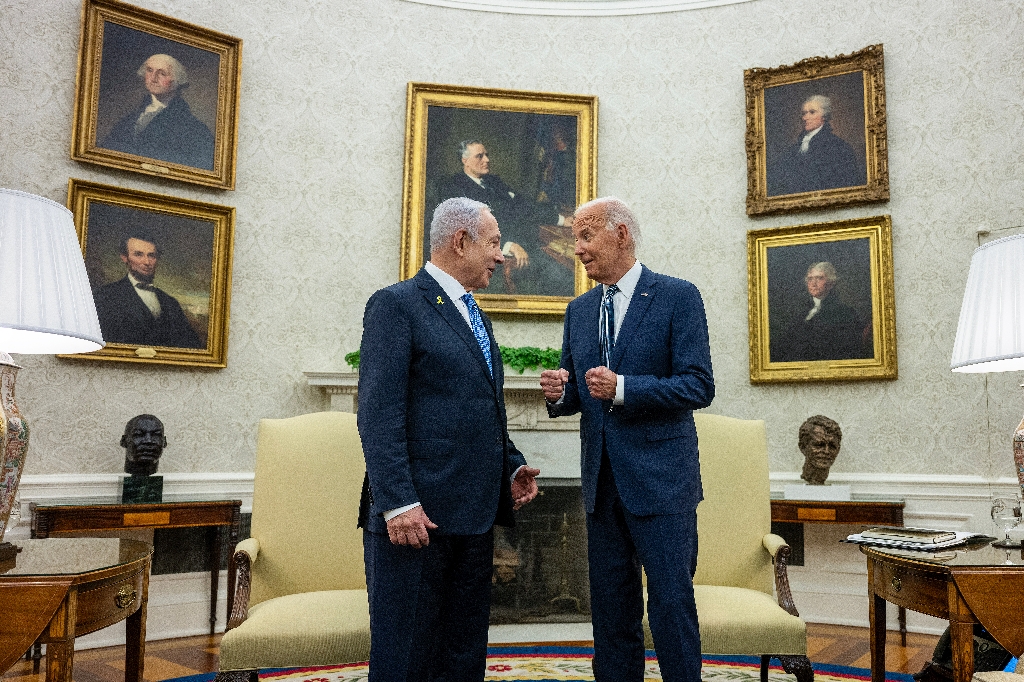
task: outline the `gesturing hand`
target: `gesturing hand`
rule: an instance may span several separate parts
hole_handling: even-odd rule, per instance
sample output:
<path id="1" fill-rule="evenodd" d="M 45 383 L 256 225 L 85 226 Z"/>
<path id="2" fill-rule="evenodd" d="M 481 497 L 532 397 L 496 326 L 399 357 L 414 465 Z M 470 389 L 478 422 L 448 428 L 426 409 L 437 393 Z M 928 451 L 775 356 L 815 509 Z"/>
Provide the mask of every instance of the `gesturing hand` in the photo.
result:
<path id="1" fill-rule="evenodd" d="M 429 546 L 429 539 L 428 530 L 435 529 L 439 527 L 429 519 L 423 510 L 422 506 L 417 506 L 394 517 L 386 522 L 389 536 L 392 543 L 396 545 L 405 545 L 417 548 Z"/>
<path id="2" fill-rule="evenodd" d="M 543 370 L 540 377 L 540 384 L 546 400 L 550 402 L 554 402 L 560 399 L 563 393 L 565 383 L 568 381 L 569 375 L 565 368 L 556 370 Z"/>
<path id="3" fill-rule="evenodd" d="M 600 366 L 588 370 L 585 376 L 586 382 L 591 396 L 599 400 L 614 400 L 617 383 L 617 375 L 605 366 Z"/>
<path id="4" fill-rule="evenodd" d="M 517 472 L 512 483 L 511 489 L 514 505 L 514 509 L 517 510 L 534 499 L 538 492 L 538 487 L 536 482 L 536 478 L 539 474 L 541 470 L 527 466 L 522 466 Z"/>

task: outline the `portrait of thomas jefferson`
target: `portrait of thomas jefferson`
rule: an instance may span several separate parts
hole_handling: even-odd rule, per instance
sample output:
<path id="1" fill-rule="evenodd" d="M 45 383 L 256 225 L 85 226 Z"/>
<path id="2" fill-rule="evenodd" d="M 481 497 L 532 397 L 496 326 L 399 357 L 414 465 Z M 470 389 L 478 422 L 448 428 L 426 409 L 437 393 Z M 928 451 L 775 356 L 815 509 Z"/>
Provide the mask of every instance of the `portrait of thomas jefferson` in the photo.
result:
<path id="1" fill-rule="evenodd" d="M 867 184 L 863 102 L 863 84 L 858 73 L 767 89 L 765 93 L 767 148 L 767 196 L 775 196 L 859 186 Z"/>
<path id="2" fill-rule="evenodd" d="M 828 241 L 768 248 L 768 310 L 770 362 L 800 362 L 866 359 L 874 357 L 873 316 L 870 271 L 870 246 L 868 238 Z"/>
<path id="3" fill-rule="evenodd" d="M 214 166 L 218 58 L 216 54 L 105 21 L 96 142 L 98 147 L 200 169 L 212 170 Z"/>

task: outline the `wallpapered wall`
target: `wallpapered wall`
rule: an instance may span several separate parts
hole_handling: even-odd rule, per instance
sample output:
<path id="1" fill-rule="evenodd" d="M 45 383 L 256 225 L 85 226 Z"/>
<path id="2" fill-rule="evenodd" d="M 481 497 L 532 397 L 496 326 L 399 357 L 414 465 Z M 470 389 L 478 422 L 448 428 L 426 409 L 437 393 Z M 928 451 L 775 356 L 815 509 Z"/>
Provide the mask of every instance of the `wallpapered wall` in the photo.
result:
<path id="1" fill-rule="evenodd" d="M 237 206 L 228 368 L 197 370 L 20 356 L 19 399 L 34 429 L 27 473 L 117 473 L 124 458 L 117 442 L 126 419 L 142 411 L 162 417 L 170 441 L 161 472 L 251 471 L 257 419 L 321 410 L 323 397 L 305 383 L 302 370 L 345 370 L 343 355 L 358 346 L 363 305 L 371 292 L 397 279 L 406 82 L 419 81 L 599 95 L 599 192 L 621 196 L 635 207 L 646 235 L 642 260 L 653 269 L 692 280 L 704 292 L 718 391 L 711 412 L 768 420 L 773 471 L 798 471 L 801 460 L 795 446 L 797 426 L 810 414 L 823 413 L 839 420 L 846 434 L 836 472 L 1012 476 L 1008 438 L 1024 406 L 1018 375 L 985 377 L 954 375 L 947 369 L 976 226 L 997 228 L 1024 223 L 1024 163 L 1022 159 L 1024 6 L 1012 0 L 937 2 L 930 0 L 872 0 L 810 8 L 794 0 L 769 0 L 687 12 L 627 17 L 539 17 L 468 12 L 389 0 L 316 0 L 209 2 L 205 0 L 135 0 L 144 7 L 244 39 L 237 190 L 224 193 L 69 161 L 80 10 L 79 0 L 0 0 L 0 184 L 64 201 L 69 176 Z M 746 230 L 883 213 L 892 214 L 900 378 L 894 382 L 751 386 L 748 381 Z M 785 65 L 809 56 L 848 53 L 876 42 L 885 46 L 892 201 L 887 204 L 757 219 L 745 216 L 744 67 Z M 497 320 L 499 343 L 559 346 L 560 321 Z"/>

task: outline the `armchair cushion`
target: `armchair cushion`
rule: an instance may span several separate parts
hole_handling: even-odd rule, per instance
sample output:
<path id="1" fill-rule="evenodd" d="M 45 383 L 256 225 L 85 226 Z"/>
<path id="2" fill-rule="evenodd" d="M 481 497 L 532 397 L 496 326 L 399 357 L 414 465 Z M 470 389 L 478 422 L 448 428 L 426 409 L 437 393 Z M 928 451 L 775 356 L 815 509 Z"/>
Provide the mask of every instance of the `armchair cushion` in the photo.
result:
<path id="1" fill-rule="evenodd" d="M 772 597 L 756 590 L 723 586 L 694 585 L 700 630 L 702 654 L 749 655 L 754 652 L 782 655 L 806 655 L 806 626 L 803 620 L 786 612 Z M 644 625 L 645 648 L 654 649 L 653 639 L 645 616 Z"/>
<path id="2" fill-rule="evenodd" d="M 225 633 L 220 647 L 220 670 L 326 665 L 369 660 L 369 614 L 366 590 L 333 590 L 294 594 L 275 598 L 252 606 L 247 619 L 239 626 Z"/>

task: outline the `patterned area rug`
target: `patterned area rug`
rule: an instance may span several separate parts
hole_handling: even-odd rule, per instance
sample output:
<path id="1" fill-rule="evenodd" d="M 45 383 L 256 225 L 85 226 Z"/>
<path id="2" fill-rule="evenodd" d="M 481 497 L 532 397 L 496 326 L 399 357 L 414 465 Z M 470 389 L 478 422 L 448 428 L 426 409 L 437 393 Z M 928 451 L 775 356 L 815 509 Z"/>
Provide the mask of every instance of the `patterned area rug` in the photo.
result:
<path id="1" fill-rule="evenodd" d="M 489 646 L 486 680 L 507 682 L 524 681 L 532 682 L 593 680 L 591 666 L 592 648 L 564 646 Z M 367 680 L 368 667 L 366 662 L 342 665 L 311 668 L 294 668 L 260 671 L 260 682 L 362 682 Z M 759 661 L 757 657 L 739 656 L 717 656 L 703 658 L 702 682 L 759 682 Z M 819 664 L 813 664 L 816 682 L 837 682 L 870 681 L 870 673 L 867 669 Z M 793 682 L 796 678 L 784 672 L 774 661 L 769 673 L 769 682 Z M 648 652 L 646 680 L 661 680 L 656 658 L 653 652 Z M 174 679 L 168 682 L 208 682 L 214 678 L 213 673 Z M 912 676 L 898 673 L 887 673 L 887 682 L 912 682 Z"/>

